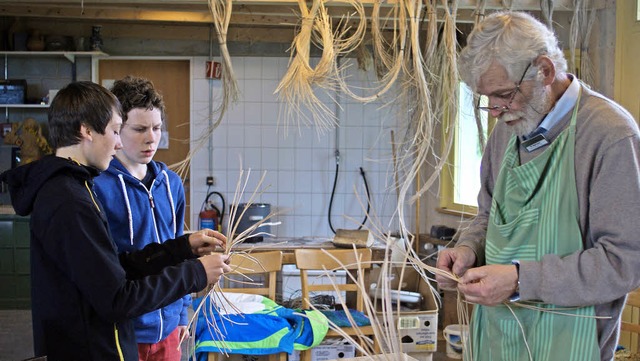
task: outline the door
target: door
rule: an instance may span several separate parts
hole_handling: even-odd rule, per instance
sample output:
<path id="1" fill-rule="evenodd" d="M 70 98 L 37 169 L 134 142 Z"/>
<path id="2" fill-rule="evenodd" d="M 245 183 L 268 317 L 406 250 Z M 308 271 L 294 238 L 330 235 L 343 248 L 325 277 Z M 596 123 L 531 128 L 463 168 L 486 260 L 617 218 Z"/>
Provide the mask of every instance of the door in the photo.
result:
<path id="1" fill-rule="evenodd" d="M 159 149 L 153 159 L 162 162 L 175 170 L 172 166 L 187 158 L 189 150 L 190 128 L 190 61 L 186 60 L 108 59 L 99 59 L 98 78 L 100 84 L 110 87 L 113 81 L 128 75 L 145 77 L 153 82 L 155 87 L 163 97 L 166 109 L 165 114 L 165 127 L 168 140 L 166 149 Z M 185 221 L 185 229 L 189 229 L 190 202 L 188 169 L 179 176 L 181 176 L 184 184 L 186 204 Z"/>

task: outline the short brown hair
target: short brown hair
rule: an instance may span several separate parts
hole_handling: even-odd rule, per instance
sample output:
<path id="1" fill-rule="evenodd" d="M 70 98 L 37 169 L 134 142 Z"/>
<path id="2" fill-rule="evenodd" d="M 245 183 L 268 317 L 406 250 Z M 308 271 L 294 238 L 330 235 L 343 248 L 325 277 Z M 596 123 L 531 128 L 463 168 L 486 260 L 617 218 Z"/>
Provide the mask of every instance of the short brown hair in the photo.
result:
<path id="1" fill-rule="evenodd" d="M 132 109 L 141 108 L 148 110 L 157 109 L 161 111 L 161 118 L 164 123 L 165 117 L 165 106 L 162 95 L 156 90 L 153 83 L 148 79 L 141 77 L 132 76 L 128 75 L 122 79 L 114 82 L 111 91 L 118 99 L 122 105 L 123 114 L 123 123 L 127 121 L 127 115 Z"/>
<path id="2" fill-rule="evenodd" d="M 84 125 L 104 135 L 106 127 L 115 113 L 122 116 L 122 109 L 117 98 L 105 88 L 98 84 L 87 81 L 72 82 L 59 91 L 53 100 L 48 112 L 49 140 L 50 145 L 55 149 L 81 143 L 81 125 Z"/>

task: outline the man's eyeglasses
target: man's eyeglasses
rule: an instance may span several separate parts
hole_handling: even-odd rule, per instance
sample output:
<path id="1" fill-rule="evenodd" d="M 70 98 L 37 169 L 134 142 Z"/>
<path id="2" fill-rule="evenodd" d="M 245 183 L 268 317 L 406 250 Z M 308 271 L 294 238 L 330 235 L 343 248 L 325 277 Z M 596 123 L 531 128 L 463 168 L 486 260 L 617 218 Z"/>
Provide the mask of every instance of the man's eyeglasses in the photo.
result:
<path id="1" fill-rule="evenodd" d="M 510 111 L 510 107 L 516 95 L 520 90 L 521 85 L 527 72 L 531 65 L 530 62 L 525 69 L 520 79 L 516 84 L 514 89 L 509 97 L 509 101 L 506 106 L 501 106 L 497 105 L 493 106 L 481 106 L 482 99 L 486 96 L 478 96 L 478 102 L 476 106 L 477 109 L 488 112 L 497 110 L 501 113 Z"/>

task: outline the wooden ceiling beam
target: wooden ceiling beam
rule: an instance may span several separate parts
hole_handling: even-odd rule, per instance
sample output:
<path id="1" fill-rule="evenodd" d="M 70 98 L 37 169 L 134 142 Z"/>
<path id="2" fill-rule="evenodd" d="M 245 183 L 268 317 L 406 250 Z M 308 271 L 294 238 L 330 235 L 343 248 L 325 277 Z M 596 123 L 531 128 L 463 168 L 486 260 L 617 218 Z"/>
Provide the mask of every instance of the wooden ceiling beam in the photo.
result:
<path id="1" fill-rule="evenodd" d="M 200 23 L 212 23 L 212 16 L 208 9 L 192 11 L 146 10 L 138 7 L 126 8 L 112 8 L 88 6 L 83 7 L 63 5 L 53 6 L 27 5 L 17 5 L 7 6 L 0 3 L 0 16 L 31 17 L 85 20 L 110 20 L 144 22 L 177 22 Z"/>
<path id="2" fill-rule="evenodd" d="M 188 5 L 208 5 L 208 0 L 106 0 L 108 1 L 100 0 L 0 0 L 0 3 L 27 4 L 35 4 L 59 6 L 60 5 L 74 5 L 78 7 L 90 5 L 102 5 L 123 4 L 129 6 L 133 4 L 146 6 L 161 5 L 173 6 Z M 233 0 L 233 4 L 266 5 L 284 5 L 297 7 L 299 0 Z M 535 10 L 540 8 L 540 0 L 513 0 L 513 6 L 514 10 Z M 573 0 L 556 0 L 554 4 L 556 10 L 570 10 L 573 6 Z M 475 9 L 478 0 L 458 0 L 458 9 Z M 503 0 L 486 0 L 486 9 L 503 9 Z M 325 0 L 325 5 L 330 6 L 344 4 L 348 4 L 348 0 Z M 359 0 L 364 6 L 372 6 L 377 0 Z M 383 4 L 390 5 L 396 4 L 399 0 L 383 0 Z M 598 0 L 594 2 L 601 4 L 604 0 Z"/>
<path id="3" fill-rule="evenodd" d="M 109 21 L 129 23 L 194 24 L 211 24 L 213 20 L 206 0 L 108 0 L 108 2 L 101 0 L 0 0 L 0 16 L 17 17 L 30 17 L 52 19 L 70 19 L 92 21 Z M 291 27 L 299 24 L 299 12 L 298 0 L 233 0 L 231 26 L 276 27 Z M 346 14 L 353 14 L 353 9 L 343 0 L 325 0 L 327 9 L 335 24 Z M 459 0 L 457 21 L 461 23 L 473 22 L 476 0 Z M 539 11 L 539 0 L 514 0 L 514 9 Z M 556 10 L 569 10 L 573 0 L 555 0 Z M 374 0 L 360 0 L 365 6 L 366 17 L 370 17 Z M 391 18 L 392 14 L 383 9 L 381 22 L 386 22 L 387 27 L 392 26 Z M 498 8 L 502 1 L 498 0 L 487 0 L 487 9 Z M 385 0 L 386 7 L 400 0 Z M 595 0 L 594 7 L 600 6 L 604 0 Z M 356 17 L 350 19 L 352 25 L 360 20 Z M 437 17 L 443 19 L 442 13 Z"/>
<path id="4" fill-rule="evenodd" d="M 192 10 L 188 11 L 178 10 L 143 9 L 139 7 L 129 8 L 114 8 L 86 6 L 82 9 L 78 7 L 62 6 L 39 6 L 29 5 L 7 6 L 0 4 L 0 16 L 19 17 L 29 17 L 51 19 L 68 19 L 88 21 L 135 23 L 198 24 L 206 25 L 214 23 L 209 9 Z M 278 7 L 246 7 L 240 6 L 232 11 L 231 26 L 274 27 L 290 27 L 297 26 L 300 21 L 299 13 L 292 8 Z M 462 23 L 474 22 L 474 11 L 469 9 L 460 9 L 457 15 L 457 22 Z M 350 9 L 344 8 L 329 8 L 329 14 L 336 24 L 347 14 L 351 13 Z M 383 13 L 380 20 L 383 24 L 383 28 L 389 28 L 393 26 L 392 17 L 388 14 Z M 358 16 L 351 16 L 348 24 L 355 27 L 359 21 Z M 371 9 L 366 9 L 366 17 L 370 18 Z M 445 13 L 441 10 L 438 19 L 443 19 Z"/>

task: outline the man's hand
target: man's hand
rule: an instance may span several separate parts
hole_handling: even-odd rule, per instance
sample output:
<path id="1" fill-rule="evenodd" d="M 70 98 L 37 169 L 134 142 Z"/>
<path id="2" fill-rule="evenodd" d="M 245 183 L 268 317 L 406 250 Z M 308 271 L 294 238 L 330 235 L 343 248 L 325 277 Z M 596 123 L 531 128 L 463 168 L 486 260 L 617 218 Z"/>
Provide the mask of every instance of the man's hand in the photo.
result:
<path id="1" fill-rule="evenodd" d="M 464 276 L 461 278 L 461 282 L 458 286 L 458 290 L 464 294 L 467 301 L 474 303 L 490 306 L 494 306 L 502 303 L 508 299 L 515 292 L 518 282 L 518 277 L 515 265 L 489 265 L 470 269 L 465 272 Z"/>
<path id="2" fill-rule="evenodd" d="M 456 275 L 462 275 L 476 263 L 476 256 L 471 248 L 462 246 L 463 247 L 449 248 L 445 249 L 439 252 L 436 267 L 443 270 L 447 271 Z M 436 274 L 436 280 L 440 288 L 451 290 L 457 288 L 457 283 L 453 280 Z"/>
<path id="3" fill-rule="evenodd" d="M 193 253 L 200 256 L 207 255 L 215 251 L 217 247 L 224 248 L 228 239 L 222 234 L 216 231 L 209 229 L 204 229 L 193 233 L 189 237 L 189 242 Z"/>
<path id="4" fill-rule="evenodd" d="M 226 263 L 230 255 L 216 254 L 211 254 L 199 258 L 205 269 L 207 276 L 208 285 L 212 285 L 218 282 L 223 273 L 229 272 L 232 268 Z"/>

